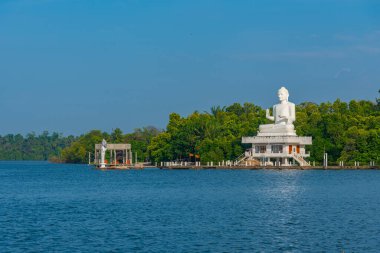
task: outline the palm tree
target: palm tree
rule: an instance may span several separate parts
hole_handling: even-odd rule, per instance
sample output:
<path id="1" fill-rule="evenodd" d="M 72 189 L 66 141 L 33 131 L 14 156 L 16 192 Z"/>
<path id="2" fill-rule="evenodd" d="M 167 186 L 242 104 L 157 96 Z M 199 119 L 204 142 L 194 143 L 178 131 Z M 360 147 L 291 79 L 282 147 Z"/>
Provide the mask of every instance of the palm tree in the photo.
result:
<path id="1" fill-rule="evenodd" d="M 212 106 L 211 109 L 211 114 L 215 117 L 217 117 L 217 114 L 221 112 L 225 112 L 226 110 L 226 106 L 221 107 L 219 106 Z"/>

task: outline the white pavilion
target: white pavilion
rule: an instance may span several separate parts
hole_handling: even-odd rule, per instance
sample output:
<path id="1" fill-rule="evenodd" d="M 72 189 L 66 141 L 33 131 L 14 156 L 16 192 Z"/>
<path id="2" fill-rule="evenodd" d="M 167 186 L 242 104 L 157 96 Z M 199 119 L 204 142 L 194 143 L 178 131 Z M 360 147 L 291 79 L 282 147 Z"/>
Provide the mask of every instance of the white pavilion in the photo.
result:
<path id="1" fill-rule="evenodd" d="M 95 144 L 95 150 L 94 164 L 100 168 L 104 168 L 112 166 L 116 166 L 120 167 L 125 166 L 130 166 L 132 163 L 132 157 L 131 144 L 125 143 L 127 144 L 108 144 L 104 138 L 101 144 Z M 105 157 L 108 150 L 109 152 L 109 161 L 106 161 Z"/>
<path id="2" fill-rule="evenodd" d="M 260 125 L 257 136 L 242 137 L 242 143 L 252 144 L 252 148 L 246 150 L 244 160 L 249 161 L 253 160 L 258 161 L 260 165 L 267 166 L 288 166 L 292 165 L 309 166 L 311 164 L 304 159 L 311 155 L 305 151 L 305 145 L 312 145 L 312 137 L 307 137 L 297 136 L 293 123 L 296 118 L 295 109 L 295 105 L 288 101 L 289 93 L 286 88 L 282 87 L 278 92 L 280 103 L 273 106 L 273 116 L 270 115 L 269 109 L 266 110 L 266 118 L 275 122 L 271 124 Z"/>

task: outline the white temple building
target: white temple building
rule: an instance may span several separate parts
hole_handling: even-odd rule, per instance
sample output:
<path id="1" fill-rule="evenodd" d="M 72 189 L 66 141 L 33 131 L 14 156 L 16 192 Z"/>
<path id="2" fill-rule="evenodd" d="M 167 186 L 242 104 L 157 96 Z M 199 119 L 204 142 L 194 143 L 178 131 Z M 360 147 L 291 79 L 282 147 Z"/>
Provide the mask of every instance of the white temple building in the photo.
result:
<path id="1" fill-rule="evenodd" d="M 266 111 L 266 118 L 275 122 L 271 124 L 260 125 L 257 136 L 247 137 L 242 137 L 242 143 L 252 144 L 252 148 L 246 150 L 244 158 L 245 161 L 259 161 L 259 165 L 278 166 L 288 166 L 290 165 L 311 166 L 305 159 L 311 155 L 305 152 L 305 145 L 312 145 L 312 137 L 305 137 L 297 136 L 293 123 L 296 119 L 295 109 L 295 105 L 288 101 L 289 94 L 286 88 L 282 87 L 278 92 L 280 103 L 273 106 L 273 116 L 271 116 L 268 108 Z"/>

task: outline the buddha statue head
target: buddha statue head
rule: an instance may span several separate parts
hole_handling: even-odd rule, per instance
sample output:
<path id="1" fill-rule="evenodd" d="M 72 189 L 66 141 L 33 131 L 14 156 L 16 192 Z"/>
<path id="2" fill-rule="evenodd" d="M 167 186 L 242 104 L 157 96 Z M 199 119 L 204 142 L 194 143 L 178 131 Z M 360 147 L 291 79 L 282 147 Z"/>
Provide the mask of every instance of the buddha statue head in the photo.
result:
<path id="1" fill-rule="evenodd" d="M 278 91 L 278 97 L 280 101 L 281 102 L 288 102 L 289 94 L 288 90 L 284 87 L 281 87 Z"/>

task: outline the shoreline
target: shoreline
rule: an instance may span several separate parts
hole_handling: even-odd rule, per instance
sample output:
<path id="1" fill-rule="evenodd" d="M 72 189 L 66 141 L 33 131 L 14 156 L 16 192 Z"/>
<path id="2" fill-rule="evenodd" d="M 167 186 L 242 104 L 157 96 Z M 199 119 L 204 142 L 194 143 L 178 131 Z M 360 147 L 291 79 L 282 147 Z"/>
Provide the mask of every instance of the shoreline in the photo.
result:
<path id="1" fill-rule="evenodd" d="M 159 169 L 172 170 L 198 170 L 211 169 L 220 170 L 218 169 L 227 170 L 380 170 L 380 166 L 329 166 L 325 167 L 321 166 L 158 166 Z"/>
<path id="2" fill-rule="evenodd" d="M 93 166 L 93 169 L 100 170 L 137 170 L 150 169 L 171 170 L 380 170 L 380 166 L 329 166 L 325 167 L 321 166 L 177 166 L 179 165 L 173 166 L 154 166 L 149 166 L 114 166 L 103 168 L 97 166 Z"/>

